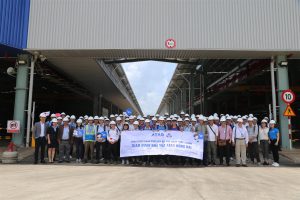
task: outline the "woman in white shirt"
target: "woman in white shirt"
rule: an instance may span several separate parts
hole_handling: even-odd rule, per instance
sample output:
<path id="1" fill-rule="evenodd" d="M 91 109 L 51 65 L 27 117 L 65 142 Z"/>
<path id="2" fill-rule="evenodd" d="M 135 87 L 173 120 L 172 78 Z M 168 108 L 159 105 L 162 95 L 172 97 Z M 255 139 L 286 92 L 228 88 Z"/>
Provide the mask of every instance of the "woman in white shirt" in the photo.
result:
<path id="1" fill-rule="evenodd" d="M 118 159 L 119 155 L 118 149 L 118 143 L 120 136 L 121 133 L 120 133 L 119 129 L 116 128 L 116 124 L 115 121 L 111 121 L 109 124 L 110 126 L 110 130 L 109 128 L 107 136 L 108 144 L 108 148 L 109 158 L 112 154 L 113 157 L 110 160 L 114 162 L 114 164 L 117 164 Z"/>
<path id="2" fill-rule="evenodd" d="M 269 128 L 267 126 L 267 120 L 263 119 L 261 122 L 261 126 L 259 128 L 258 139 L 259 137 L 259 143 L 262 150 L 263 159 L 264 159 L 263 165 L 267 165 L 269 164 L 268 159 L 269 161 L 269 135 L 268 137 Z"/>

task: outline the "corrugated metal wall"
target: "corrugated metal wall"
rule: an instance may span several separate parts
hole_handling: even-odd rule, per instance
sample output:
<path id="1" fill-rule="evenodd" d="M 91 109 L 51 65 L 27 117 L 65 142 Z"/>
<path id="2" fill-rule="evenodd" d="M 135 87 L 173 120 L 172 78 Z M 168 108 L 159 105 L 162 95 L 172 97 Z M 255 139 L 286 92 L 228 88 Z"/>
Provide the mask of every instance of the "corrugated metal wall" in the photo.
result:
<path id="1" fill-rule="evenodd" d="M 18 48 L 26 48 L 27 40 L 28 28 L 29 14 L 30 0 L 0 0 L 0 43 L 3 44 L 13 47 Z"/>
<path id="2" fill-rule="evenodd" d="M 28 49 L 165 49 L 165 39 L 174 38 L 177 42 L 177 49 L 212 49 L 251 50 L 300 50 L 300 0 L 295 0 L 31 0 L 31 6 L 28 45 Z"/>

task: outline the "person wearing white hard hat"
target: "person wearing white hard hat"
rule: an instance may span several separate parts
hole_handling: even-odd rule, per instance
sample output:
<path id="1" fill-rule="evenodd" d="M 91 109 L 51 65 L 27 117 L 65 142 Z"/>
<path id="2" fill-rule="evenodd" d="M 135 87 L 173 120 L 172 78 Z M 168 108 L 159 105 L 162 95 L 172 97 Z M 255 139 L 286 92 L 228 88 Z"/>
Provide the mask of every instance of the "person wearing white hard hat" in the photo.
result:
<path id="1" fill-rule="evenodd" d="M 209 165 L 208 164 L 207 156 L 208 144 L 208 136 L 207 127 L 205 121 L 205 117 L 202 115 L 200 115 L 198 119 L 198 123 L 195 128 L 195 132 L 194 136 L 196 136 L 200 133 L 203 134 L 203 157 L 202 164 L 205 166 Z"/>
<path id="2" fill-rule="evenodd" d="M 48 161 L 49 163 L 53 163 L 54 162 L 54 158 L 56 149 L 58 146 L 58 129 L 59 129 L 57 124 L 57 120 L 58 119 L 54 118 L 52 120 L 51 127 L 50 125 L 47 129 L 47 134 L 48 152 Z"/>
<path id="3" fill-rule="evenodd" d="M 107 152 L 108 148 L 107 139 L 107 130 L 109 129 L 108 126 L 105 125 L 104 117 L 99 117 L 99 122 L 97 126 L 96 127 L 97 132 L 96 135 L 96 141 L 95 145 L 96 151 L 96 164 L 97 164 L 103 161 L 105 165 L 106 164 L 107 164 L 108 159 Z"/>
<path id="4" fill-rule="evenodd" d="M 148 119 L 146 119 L 145 122 L 145 128 L 144 126 L 143 130 L 152 130 L 151 123 L 150 125 L 151 121 Z"/>
<path id="5" fill-rule="evenodd" d="M 232 137 L 232 144 L 235 145 L 236 166 L 239 167 L 242 163 L 242 166 L 247 167 L 246 160 L 246 149 L 248 145 L 249 138 L 248 137 L 248 133 L 246 128 L 243 124 L 243 120 L 242 118 L 238 118 L 237 121 L 238 122 L 237 126 L 234 127 Z"/>
<path id="6" fill-rule="evenodd" d="M 269 134 L 268 132 L 269 138 L 270 148 L 272 152 L 273 156 L 273 158 L 274 162 L 273 162 L 272 166 L 277 167 L 279 167 L 279 152 L 278 154 L 279 148 L 279 144 L 280 136 L 279 129 L 275 127 L 276 122 L 274 121 L 276 120 L 270 120 L 269 125 Z"/>
<path id="7" fill-rule="evenodd" d="M 93 123 L 94 120 L 93 117 L 89 117 L 88 120 L 88 124 L 85 125 L 83 137 L 84 149 L 84 163 L 87 163 L 88 161 L 89 156 L 90 154 L 91 162 L 92 164 L 94 161 L 94 145 L 96 140 L 97 128 Z"/>
<path id="8" fill-rule="evenodd" d="M 248 126 L 246 126 L 247 131 L 248 131 L 249 142 L 248 143 L 248 150 L 250 158 L 253 164 L 255 163 L 255 158 L 257 164 L 260 165 L 259 149 L 258 144 L 258 126 L 254 125 L 252 116 L 251 118 L 250 116 L 248 119 Z"/>
<path id="9" fill-rule="evenodd" d="M 42 113 L 38 116 L 40 117 L 40 121 L 35 123 L 33 127 L 33 131 L 35 140 L 35 151 L 34 155 L 35 161 L 34 159 L 34 164 L 37 164 L 38 162 L 38 158 L 39 150 L 41 153 L 40 157 L 41 163 L 45 163 L 44 156 L 45 156 L 46 138 L 46 134 L 48 126 L 46 123 L 46 117 L 45 113 Z"/>
<path id="10" fill-rule="evenodd" d="M 214 116 L 214 124 L 217 124 L 215 125 L 220 126 L 220 120 L 218 116 Z"/>
<path id="11" fill-rule="evenodd" d="M 191 118 L 191 126 L 190 124 L 191 128 L 191 131 L 194 132 L 195 132 L 197 123 L 197 119 L 195 118 Z"/>
<path id="12" fill-rule="evenodd" d="M 81 163 L 83 158 L 83 147 L 84 149 L 83 141 L 84 127 L 82 123 L 82 119 L 78 119 L 76 122 L 76 126 L 73 132 L 73 136 L 76 149 L 76 163 Z"/>
<path id="13" fill-rule="evenodd" d="M 116 118 L 115 115 L 111 114 L 110 116 L 110 120 L 113 121 L 115 121 Z"/>
<path id="14" fill-rule="evenodd" d="M 61 116 L 63 119 L 66 117 L 66 113 L 64 112 L 63 113 L 62 111 Z"/>
<path id="15" fill-rule="evenodd" d="M 180 113 L 180 118 L 184 119 L 183 118 L 185 117 L 185 113 L 186 112 L 182 111 Z"/>
<path id="16" fill-rule="evenodd" d="M 218 129 L 218 142 L 220 157 L 220 165 L 223 165 L 223 158 L 226 157 L 226 163 L 228 167 L 230 164 L 230 152 L 231 144 L 232 132 L 232 128 L 228 125 L 227 125 L 225 116 L 222 116 L 220 120 L 221 124 Z"/>
<path id="17" fill-rule="evenodd" d="M 59 129 L 58 144 L 59 142 L 59 163 L 61 163 L 65 160 L 66 162 L 70 162 L 70 146 L 73 142 L 73 133 L 74 129 L 69 125 L 69 120 L 66 116 L 64 119 L 63 117 L 63 125 L 60 126 Z"/>
<path id="18" fill-rule="evenodd" d="M 140 118 L 139 123 L 139 129 L 142 130 L 144 129 L 145 125 L 145 118 L 141 117 L 143 118 Z"/>
<path id="19" fill-rule="evenodd" d="M 151 120 L 151 126 L 152 130 L 156 130 L 157 120 L 157 118 L 156 117 L 152 117 Z"/>
<path id="20" fill-rule="evenodd" d="M 217 145 L 218 130 L 218 126 L 215 124 L 214 123 L 215 118 L 213 116 L 209 116 L 208 121 L 207 129 L 208 135 L 208 165 L 214 165 L 215 167 L 216 163 Z"/>
<path id="21" fill-rule="evenodd" d="M 83 125 L 87 125 L 88 123 L 88 118 L 90 118 L 86 115 L 85 114 L 84 119 Z"/>
<path id="22" fill-rule="evenodd" d="M 184 120 L 183 130 L 188 132 L 192 131 L 191 130 L 190 120 L 187 116 Z"/>
<path id="23" fill-rule="evenodd" d="M 117 116 L 119 117 L 116 117 L 116 127 L 120 130 L 118 131 L 122 131 L 123 127 L 123 125 L 121 117 Z"/>
<path id="24" fill-rule="evenodd" d="M 110 160 L 111 165 L 112 163 L 117 164 L 118 159 L 119 155 L 118 146 L 118 142 L 120 138 L 121 132 L 116 128 L 116 124 L 115 121 L 111 121 L 110 124 L 110 130 L 109 128 L 107 136 L 108 144 L 108 156 Z"/>
<path id="25" fill-rule="evenodd" d="M 128 165 L 130 164 L 129 160 L 132 158 L 128 157 L 122 157 L 120 158 L 121 160 L 121 164 L 123 165 L 127 164 L 125 165 Z M 121 133 L 121 135 L 124 134 L 126 134 L 126 131 L 129 131 L 129 123 L 127 122 L 126 121 L 123 125 L 122 131 L 123 130 Z M 121 141 L 121 136 L 120 139 Z"/>
<path id="26" fill-rule="evenodd" d="M 177 120 L 177 124 L 180 131 L 184 131 L 184 124 L 182 118 L 178 118 Z"/>
<path id="27" fill-rule="evenodd" d="M 57 118 L 58 123 L 57 121 L 59 127 L 60 126 L 63 124 L 62 121 L 62 117 L 60 116 L 58 117 Z"/>
<path id="28" fill-rule="evenodd" d="M 71 115 L 69 125 L 75 129 L 76 125 L 76 121 L 75 123 L 76 118 L 75 115 Z"/>
<path id="29" fill-rule="evenodd" d="M 52 120 L 57 117 L 56 116 L 54 113 L 50 115 L 50 120 L 46 122 L 47 126 L 50 127 L 52 123 Z"/>
<path id="30" fill-rule="evenodd" d="M 167 127 L 164 122 L 165 119 L 163 117 L 159 117 L 157 127 L 156 125 L 156 130 L 165 130 L 163 131 L 167 130 Z"/>
<path id="31" fill-rule="evenodd" d="M 138 121 L 134 121 L 133 126 L 134 127 L 132 131 L 138 131 L 139 129 L 139 122 Z"/>
<path id="32" fill-rule="evenodd" d="M 134 130 L 134 126 L 133 125 L 134 121 L 135 121 L 133 116 L 130 116 L 129 119 L 129 131 L 130 131 Z"/>
<path id="33" fill-rule="evenodd" d="M 267 126 L 268 122 L 268 121 L 264 119 L 261 121 L 261 125 L 259 127 L 258 139 L 260 147 L 261 147 L 263 159 L 263 165 L 269 165 L 269 134 L 268 136 L 269 131 L 269 127 Z"/>

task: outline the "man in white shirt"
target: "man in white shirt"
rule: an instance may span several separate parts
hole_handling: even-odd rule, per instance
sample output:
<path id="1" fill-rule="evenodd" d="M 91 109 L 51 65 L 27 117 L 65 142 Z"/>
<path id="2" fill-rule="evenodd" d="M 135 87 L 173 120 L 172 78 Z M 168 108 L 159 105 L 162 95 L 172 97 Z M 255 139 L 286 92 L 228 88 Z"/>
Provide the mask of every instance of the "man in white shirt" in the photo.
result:
<path id="1" fill-rule="evenodd" d="M 41 153 L 40 160 L 41 158 L 41 163 L 45 163 L 44 157 L 45 153 L 46 139 L 46 133 L 48 126 L 45 122 L 46 118 L 46 114 L 42 113 L 40 115 L 40 121 L 35 123 L 33 130 L 35 141 L 35 156 L 34 164 L 36 164 L 38 163 L 38 159 L 39 149 L 41 149 Z"/>
<path id="2" fill-rule="evenodd" d="M 208 119 L 207 131 L 208 135 L 208 141 L 207 145 L 208 145 L 207 149 L 208 155 L 208 165 L 216 165 L 215 160 L 216 162 L 216 148 L 218 133 L 218 127 L 215 123 L 214 125 L 214 117 L 212 116 L 211 115 Z"/>
<path id="3" fill-rule="evenodd" d="M 236 166 L 239 167 L 242 161 L 242 166 L 247 167 L 246 162 L 246 149 L 248 145 L 249 138 L 247 129 L 246 128 L 243 124 L 243 119 L 241 118 L 237 119 L 238 125 L 234 127 L 232 137 L 232 144 L 235 145 Z"/>

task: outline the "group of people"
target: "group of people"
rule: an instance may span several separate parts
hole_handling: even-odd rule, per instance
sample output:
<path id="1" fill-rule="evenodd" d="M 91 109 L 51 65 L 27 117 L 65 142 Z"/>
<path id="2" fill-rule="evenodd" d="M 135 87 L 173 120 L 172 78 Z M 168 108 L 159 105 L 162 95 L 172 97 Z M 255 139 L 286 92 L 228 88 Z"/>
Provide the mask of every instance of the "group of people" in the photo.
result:
<path id="1" fill-rule="evenodd" d="M 247 160 L 250 160 L 253 164 L 279 166 L 279 153 L 278 155 L 280 135 L 274 120 L 270 120 L 266 117 L 258 123 L 258 119 L 251 114 L 242 116 L 238 115 L 234 116 L 228 114 L 224 115 L 213 114 L 213 115 L 206 117 L 202 115 L 190 115 L 183 112 L 176 114 L 170 115 L 166 112 L 163 116 L 157 115 L 138 116 L 122 114 L 110 115 L 109 117 L 89 116 L 80 116 L 77 120 L 74 115 L 69 116 L 64 113 L 51 114 L 50 119 L 46 121 L 47 117 L 45 113 L 40 113 L 40 121 L 35 123 L 33 130 L 35 141 L 35 149 L 34 164 L 38 163 L 39 151 L 41 163 L 45 163 L 45 156 L 48 156 L 48 163 L 52 163 L 57 159 L 59 163 L 66 162 L 70 162 L 73 155 L 73 150 L 75 147 L 76 163 L 99 163 L 122 164 L 127 165 L 131 164 L 138 165 L 192 165 L 213 166 L 217 164 L 217 157 L 219 157 L 219 164 L 230 166 L 231 161 L 235 158 L 237 167 L 242 166 L 247 167 Z M 203 160 L 179 156 L 169 155 L 144 156 L 120 158 L 120 143 L 122 132 L 128 130 L 128 131 L 153 130 L 165 131 L 167 130 L 176 131 L 184 131 L 193 132 L 195 137 L 201 132 L 204 136 L 204 149 Z M 271 149 L 273 156 L 273 163 L 270 162 L 269 155 Z M 48 151 L 44 152 L 47 146 Z M 262 158 L 260 155 L 261 150 Z"/>

